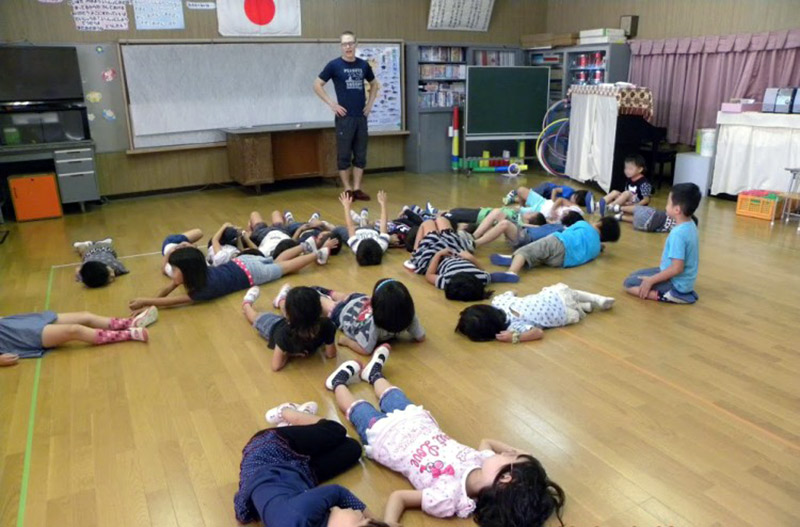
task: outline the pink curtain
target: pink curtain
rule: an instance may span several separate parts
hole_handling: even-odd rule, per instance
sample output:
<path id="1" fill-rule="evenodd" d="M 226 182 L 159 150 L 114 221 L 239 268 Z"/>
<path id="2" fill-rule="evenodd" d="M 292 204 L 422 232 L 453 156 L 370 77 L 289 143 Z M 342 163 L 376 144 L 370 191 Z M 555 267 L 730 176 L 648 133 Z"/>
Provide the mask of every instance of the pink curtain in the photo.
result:
<path id="1" fill-rule="evenodd" d="M 658 40 L 635 40 L 630 43 L 632 52 L 630 82 L 651 89 L 654 97 L 655 110 L 654 125 L 668 128 L 667 138 L 669 142 L 693 144 L 697 128 L 712 128 L 716 126 L 716 115 L 722 103 L 732 98 L 753 98 L 761 102 L 766 87 L 800 87 L 800 29 L 765 33 Z"/>

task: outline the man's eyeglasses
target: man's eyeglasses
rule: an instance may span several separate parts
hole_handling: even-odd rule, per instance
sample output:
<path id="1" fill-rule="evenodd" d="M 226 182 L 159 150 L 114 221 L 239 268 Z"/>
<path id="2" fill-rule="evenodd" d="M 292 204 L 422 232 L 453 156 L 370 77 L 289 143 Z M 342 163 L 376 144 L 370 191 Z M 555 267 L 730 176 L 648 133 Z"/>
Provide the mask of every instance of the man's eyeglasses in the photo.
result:
<path id="1" fill-rule="evenodd" d="M 356 46 L 356 42 L 345 42 L 341 43 L 341 46 L 347 48 Z"/>

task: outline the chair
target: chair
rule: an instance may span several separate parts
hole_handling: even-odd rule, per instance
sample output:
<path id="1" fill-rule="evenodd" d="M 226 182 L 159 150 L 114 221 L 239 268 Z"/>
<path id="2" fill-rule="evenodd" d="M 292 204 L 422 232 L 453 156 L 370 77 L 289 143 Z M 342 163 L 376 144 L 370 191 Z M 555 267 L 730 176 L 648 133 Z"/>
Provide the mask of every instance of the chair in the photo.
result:
<path id="1" fill-rule="evenodd" d="M 660 190 L 664 177 L 665 164 L 670 164 L 669 180 L 673 181 L 674 179 L 677 150 L 665 141 L 667 129 L 660 127 L 654 127 L 654 133 L 649 137 L 649 141 L 644 142 L 640 148 L 640 152 L 647 162 L 647 165 L 651 170 L 650 174 L 651 182 Z"/>

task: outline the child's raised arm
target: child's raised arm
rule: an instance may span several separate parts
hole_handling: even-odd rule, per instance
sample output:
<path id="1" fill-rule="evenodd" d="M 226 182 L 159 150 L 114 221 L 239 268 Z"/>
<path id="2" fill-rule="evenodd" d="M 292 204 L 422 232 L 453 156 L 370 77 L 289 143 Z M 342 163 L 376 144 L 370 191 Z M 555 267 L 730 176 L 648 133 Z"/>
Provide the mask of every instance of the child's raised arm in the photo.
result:
<path id="1" fill-rule="evenodd" d="M 351 196 L 345 191 L 340 194 L 339 199 L 343 206 L 344 211 L 345 223 L 348 233 L 348 237 L 351 237 L 355 235 L 355 228 L 351 217 L 350 216 L 350 212 L 353 200 Z"/>
<path id="2" fill-rule="evenodd" d="M 384 521 L 392 525 L 399 525 L 399 521 L 406 509 L 419 509 L 422 504 L 422 491 L 418 490 L 399 490 L 392 492 L 388 500 L 384 514 Z"/>
<path id="3" fill-rule="evenodd" d="M 380 227 L 379 229 L 381 234 L 388 234 L 387 223 L 388 223 L 388 219 L 386 207 L 386 191 L 380 190 L 377 195 L 377 199 L 379 203 L 381 208 L 380 221 Z"/>
<path id="4" fill-rule="evenodd" d="M 220 240 L 226 228 L 232 226 L 232 224 L 228 222 L 225 222 L 212 237 L 212 246 L 215 254 L 217 254 L 221 251 L 221 247 Z"/>

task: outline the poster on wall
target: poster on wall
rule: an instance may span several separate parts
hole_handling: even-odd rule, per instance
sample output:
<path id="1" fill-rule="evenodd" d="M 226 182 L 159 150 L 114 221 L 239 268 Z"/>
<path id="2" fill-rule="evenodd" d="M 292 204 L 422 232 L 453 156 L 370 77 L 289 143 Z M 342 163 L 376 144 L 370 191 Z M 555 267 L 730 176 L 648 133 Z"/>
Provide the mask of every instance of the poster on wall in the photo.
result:
<path id="1" fill-rule="evenodd" d="M 400 51 L 400 44 L 374 44 L 364 43 L 357 48 L 357 56 L 367 61 L 380 84 L 380 89 L 368 119 L 368 126 L 371 131 L 385 131 L 402 130 L 401 62 Z"/>
<path id="2" fill-rule="evenodd" d="M 301 36 L 301 13 L 300 0 L 217 0 L 217 10 L 219 33 L 224 36 L 250 36 L 254 37 L 277 36 Z"/>
<path id="3" fill-rule="evenodd" d="M 428 24 L 428 30 L 488 31 L 493 8 L 494 0 L 431 0 Z"/>
<path id="4" fill-rule="evenodd" d="M 128 0 L 71 0 L 72 12 L 77 31 L 101 31 L 108 30 L 127 31 L 129 27 L 129 20 L 126 6 Z"/>
<path id="5" fill-rule="evenodd" d="M 191 10 L 216 10 L 216 3 L 212 1 L 186 1 L 186 7 Z"/>
<path id="6" fill-rule="evenodd" d="M 136 26 L 136 30 L 161 30 L 184 29 L 184 18 L 182 0 L 133 0 L 134 14 Z"/>

